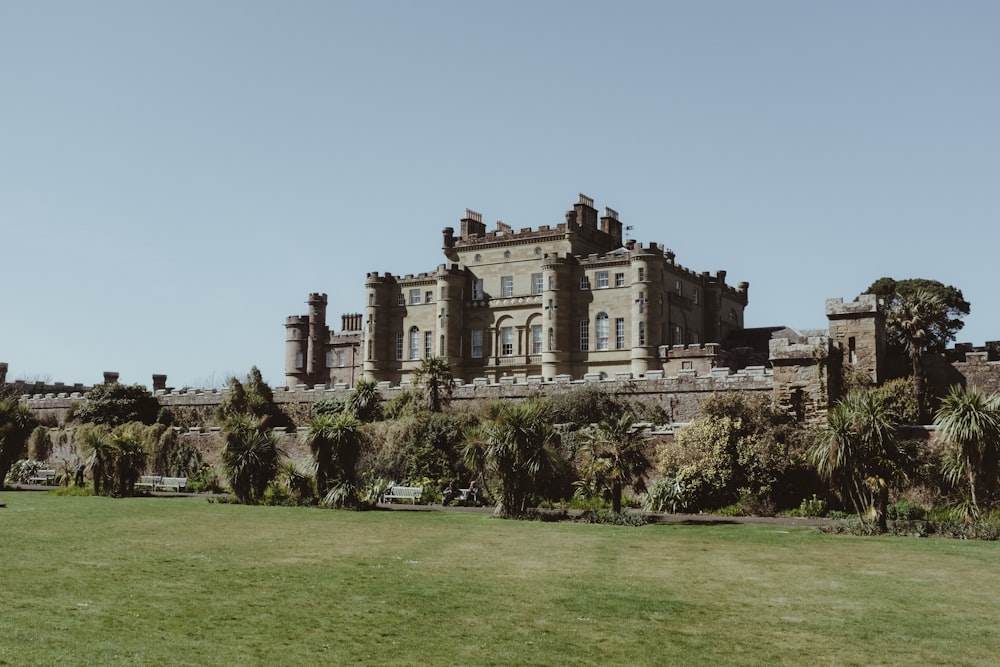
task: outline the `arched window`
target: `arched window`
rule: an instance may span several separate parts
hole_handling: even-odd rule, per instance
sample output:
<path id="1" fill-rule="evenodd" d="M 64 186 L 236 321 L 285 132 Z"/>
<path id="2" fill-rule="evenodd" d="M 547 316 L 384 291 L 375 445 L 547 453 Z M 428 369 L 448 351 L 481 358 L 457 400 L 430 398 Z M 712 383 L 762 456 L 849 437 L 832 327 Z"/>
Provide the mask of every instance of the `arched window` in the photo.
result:
<path id="1" fill-rule="evenodd" d="M 597 350 L 605 350 L 609 349 L 609 319 L 608 314 L 604 312 L 597 313 L 595 324 L 596 334 L 596 342 Z"/>
<path id="2" fill-rule="evenodd" d="M 409 331 L 408 359 L 414 360 L 419 358 L 420 348 L 420 340 L 419 329 L 414 325 Z"/>

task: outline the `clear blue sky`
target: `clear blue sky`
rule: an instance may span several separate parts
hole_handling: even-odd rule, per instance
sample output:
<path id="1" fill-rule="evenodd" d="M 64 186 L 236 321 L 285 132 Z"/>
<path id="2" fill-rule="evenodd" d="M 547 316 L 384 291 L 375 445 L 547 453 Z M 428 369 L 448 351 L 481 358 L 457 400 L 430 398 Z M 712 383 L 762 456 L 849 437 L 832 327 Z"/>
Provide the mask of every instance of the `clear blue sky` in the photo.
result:
<path id="1" fill-rule="evenodd" d="M 331 320 L 362 309 L 366 272 L 416 273 L 441 264 L 441 228 L 458 224 L 466 206 L 517 228 L 559 223 L 581 192 L 618 211 L 638 241 L 666 243 L 681 264 L 698 271 L 726 269 L 730 283 L 751 282 L 747 325 L 825 328 L 824 299 L 853 298 L 880 276 L 932 278 L 962 289 L 973 309 L 958 340 L 979 344 L 1000 337 L 995 271 L 1000 251 L 1000 2 L 650 2 L 512 1 L 504 2 L 1 0 L 0 15 L 0 248 L 5 283 L 0 295 L 0 360 L 10 363 L 9 378 L 95 383 L 105 370 L 120 371 L 122 382 L 150 384 L 152 373 L 167 373 L 170 386 L 212 386 L 257 364 L 271 385 L 283 385 L 284 319 L 305 312 L 309 292 L 329 293 Z"/>

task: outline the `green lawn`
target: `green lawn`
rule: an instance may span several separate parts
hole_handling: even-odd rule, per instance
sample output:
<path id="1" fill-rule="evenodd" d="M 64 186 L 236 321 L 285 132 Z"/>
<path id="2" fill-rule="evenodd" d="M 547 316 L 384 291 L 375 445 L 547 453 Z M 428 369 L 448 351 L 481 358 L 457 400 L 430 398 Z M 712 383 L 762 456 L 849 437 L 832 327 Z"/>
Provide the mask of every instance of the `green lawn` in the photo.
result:
<path id="1" fill-rule="evenodd" d="M 935 539 L 834 537 L 810 529 L 752 525 L 614 527 L 503 521 L 485 515 L 454 512 L 349 512 L 211 504 L 204 499 L 60 497 L 38 492 L 3 492 L 0 504 L 0 663 L 4 665 L 516 665 L 995 665 L 1000 659 L 997 624 L 1000 614 L 1000 543 Z"/>

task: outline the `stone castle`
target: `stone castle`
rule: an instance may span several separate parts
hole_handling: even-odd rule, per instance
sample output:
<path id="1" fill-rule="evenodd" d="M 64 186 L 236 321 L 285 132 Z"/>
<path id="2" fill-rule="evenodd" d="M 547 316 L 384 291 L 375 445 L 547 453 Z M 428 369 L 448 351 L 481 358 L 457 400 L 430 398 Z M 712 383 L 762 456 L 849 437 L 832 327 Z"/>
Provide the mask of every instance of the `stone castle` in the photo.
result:
<path id="1" fill-rule="evenodd" d="M 500 221 L 489 233 L 479 213 L 467 210 L 457 237 L 452 226 L 443 230 L 443 252 L 448 262 L 420 275 L 367 274 L 365 315 L 343 315 L 343 329 L 337 334 L 325 325 L 326 294 L 310 294 L 309 314 L 286 319 L 286 384 L 327 385 L 359 377 L 396 384 L 407 380 L 424 357 L 446 358 L 456 378 L 467 383 L 482 377 L 495 384 L 508 377 L 524 384 L 530 378 L 550 382 L 561 376 L 580 379 L 587 375 L 644 377 L 648 371 L 662 371 L 661 346 L 695 346 L 724 340 L 742 329 L 749 284 L 741 281 L 735 288 L 726 284 L 726 272 L 695 272 L 676 263 L 674 252 L 656 243 L 645 245 L 623 238 L 623 225 L 615 211 L 607 207 L 600 219 L 591 199 L 582 194 L 562 224 L 515 230 Z"/>
<path id="2" fill-rule="evenodd" d="M 748 283 L 728 286 L 725 271 L 695 272 L 675 263 L 675 253 L 656 243 L 642 244 L 626 239 L 617 212 L 608 208 L 600 219 L 591 199 L 582 195 L 561 224 L 517 231 L 502 223 L 488 233 L 480 214 L 467 210 L 457 234 L 450 226 L 443 231 L 443 252 L 448 261 L 432 272 L 400 277 L 376 272 L 367 275 L 364 313 L 343 314 L 339 331 L 327 326 L 327 295 L 313 292 L 308 299 L 309 313 L 286 318 L 285 387 L 275 387 L 275 400 L 295 414 L 307 414 L 311 402 L 347 392 L 361 377 L 378 382 L 386 398 L 409 386 L 412 372 L 424 357 L 441 356 L 450 363 L 455 378 L 454 401 L 491 397 L 524 398 L 539 392 L 562 392 L 582 383 L 595 383 L 663 408 L 670 421 L 685 422 L 698 416 L 701 399 L 717 391 L 741 391 L 768 395 L 802 421 L 819 419 L 840 392 L 845 371 L 862 372 L 878 383 L 885 378 L 885 311 L 874 295 L 862 295 L 854 301 L 826 300 L 827 330 L 801 331 L 785 327 L 743 328 L 743 314 L 748 302 Z M 963 343 L 944 354 L 925 356 L 929 384 L 939 389 L 957 383 L 1000 392 L 1000 343 L 990 342 L 980 349 Z M 6 364 L 0 363 L 0 389 L 19 395 L 40 416 L 58 419 L 90 389 L 84 385 L 6 382 Z M 165 375 L 153 375 L 153 392 L 162 405 L 210 414 L 227 390 L 167 389 Z M 108 372 L 103 381 L 116 382 L 118 374 Z"/>

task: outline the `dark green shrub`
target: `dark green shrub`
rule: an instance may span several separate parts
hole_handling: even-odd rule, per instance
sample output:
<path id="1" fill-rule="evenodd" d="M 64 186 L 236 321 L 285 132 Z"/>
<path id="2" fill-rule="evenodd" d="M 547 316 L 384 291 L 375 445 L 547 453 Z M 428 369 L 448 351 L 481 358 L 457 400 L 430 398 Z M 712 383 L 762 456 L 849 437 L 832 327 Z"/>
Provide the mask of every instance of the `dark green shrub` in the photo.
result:
<path id="1" fill-rule="evenodd" d="M 886 515 L 889 520 L 905 521 L 920 520 L 925 519 L 927 515 L 926 509 L 913 503 L 906 501 L 898 501 L 887 506 Z"/>
<path id="2" fill-rule="evenodd" d="M 144 386 L 112 383 L 98 385 L 88 392 L 83 400 L 74 410 L 74 417 L 78 422 L 118 426 L 132 422 L 140 422 L 147 425 L 155 423 L 160 406 L 157 401 Z"/>

